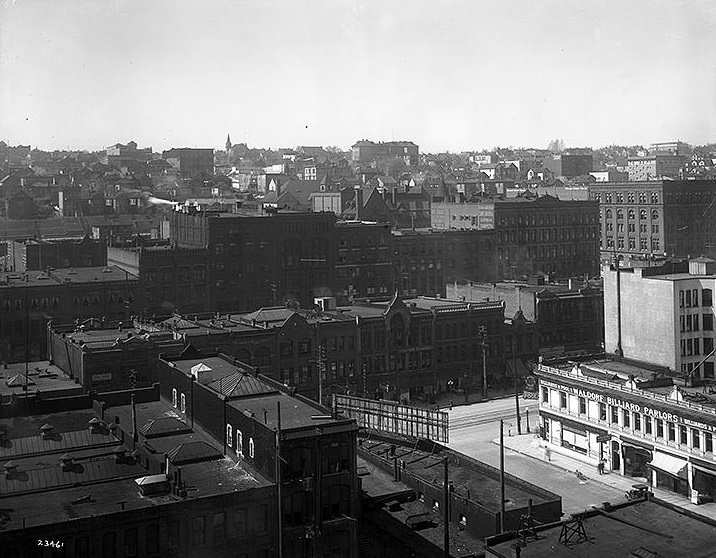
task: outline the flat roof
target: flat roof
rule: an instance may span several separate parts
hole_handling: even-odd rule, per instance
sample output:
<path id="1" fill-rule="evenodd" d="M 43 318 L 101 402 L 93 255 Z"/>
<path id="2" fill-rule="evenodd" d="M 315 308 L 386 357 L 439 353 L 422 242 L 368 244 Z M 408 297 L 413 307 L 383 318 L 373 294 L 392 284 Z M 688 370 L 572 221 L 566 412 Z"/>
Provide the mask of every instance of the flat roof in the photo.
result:
<path id="1" fill-rule="evenodd" d="M 557 524 L 539 531 L 540 540 L 530 538 L 521 551 L 522 558 L 527 558 L 548 556 L 552 557 L 597 556 L 611 557 L 622 556 L 686 556 L 693 558 L 714 556 L 713 544 L 716 539 L 716 526 L 684 514 L 653 501 L 644 501 L 625 505 L 607 512 L 592 512 L 583 522 L 588 541 L 566 545 L 559 541 L 563 524 Z M 491 549 L 496 556 L 511 557 L 515 540 L 511 539 L 487 547 L 489 557 Z"/>
<path id="2" fill-rule="evenodd" d="M 0 396 L 9 396 L 13 394 L 34 394 L 38 392 L 55 396 L 61 396 L 82 393 L 82 386 L 78 384 L 58 367 L 48 361 L 37 361 L 28 363 L 27 392 L 24 392 L 26 363 L 5 364 L 0 370 Z"/>

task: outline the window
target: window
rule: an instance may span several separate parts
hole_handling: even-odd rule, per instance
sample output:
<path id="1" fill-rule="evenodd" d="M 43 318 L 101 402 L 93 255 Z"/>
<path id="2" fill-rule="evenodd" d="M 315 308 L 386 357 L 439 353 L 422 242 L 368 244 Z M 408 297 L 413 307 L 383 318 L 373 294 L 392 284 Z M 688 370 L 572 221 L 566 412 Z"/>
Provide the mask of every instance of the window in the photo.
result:
<path id="1" fill-rule="evenodd" d="M 231 425 L 227 423 L 226 428 L 226 442 L 228 447 L 233 447 L 233 430 Z"/>
<path id="2" fill-rule="evenodd" d="M 585 414 L 587 413 L 587 409 L 586 400 L 583 396 L 578 398 L 579 408 L 579 414 Z"/>
<path id="3" fill-rule="evenodd" d="M 676 441 L 676 431 L 674 423 L 669 422 L 668 425 L 668 440 L 671 441 Z"/>
<path id="4" fill-rule="evenodd" d="M 560 401 L 559 406 L 560 409 L 565 409 L 567 406 L 567 396 L 565 392 L 559 392 L 559 397 Z"/>
<path id="5" fill-rule="evenodd" d="M 184 393 L 181 393 L 180 397 L 180 401 L 181 407 L 180 409 L 182 413 L 185 413 L 186 411 L 186 398 Z"/>
<path id="6" fill-rule="evenodd" d="M 687 428 L 684 426 L 680 426 L 679 429 L 680 439 L 680 443 L 685 445 L 688 443 Z"/>
<path id="7" fill-rule="evenodd" d="M 607 417 L 607 405 L 604 403 L 599 402 L 599 416 L 600 420 L 605 421 L 606 421 Z"/>
<path id="8" fill-rule="evenodd" d="M 177 520 L 173 521 L 168 521 L 168 549 L 173 550 L 180 548 L 180 522 Z"/>
<path id="9" fill-rule="evenodd" d="M 253 522 L 253 530 L 257 533 L 265 533 L 268 529 L 268 520 L 269 516 L 268 511 L 268 504 L 261 504 L 263 505 L 256 506 L 252 514 Z"/>
<path id="10" fill-rule="evenodd" d="M 108 532 L 103 534 L 102 539 L 102 558 L 116 558 L 116 533 L 112 532 Z"/>
<path id="11" fill-rule="evenodd" d="M 640 220 L 647 220 L 647 211 L 643 209 L 641 210 L 640 211 Z"/>
<path id="12" fill-rule="evenodd" d="M 242 537 L 246 536 L 247 532 L 247 510 L 244 508 L 236 510 L 234 517 L 234 524 L 233 531 L 232 535 L 236 537 Z"/>
<path id="13" fill-rule="evenodd" d="M 544 403 L 548 403 L 549 401 L 549 392 L 548 388 L 544 387 L 542 387 L 542 402 Z"/>
<path id="14" fill-rule="evenodd" d="M 698 307 L 699 305 L 698 300 L 698 296 L 699 290 L 697 289 L 693 289 L 692 292 L 692 304 L 694 307 Z"/>
<path id="15" fill-rule="evenodd" d="M 635 211 L 634 209 L 629 209 L 628 212 L 628 219 L 632 220 L 635 219 L 636 216 Z"/>
<path id="16" fill-rule="evenodd" d="M 705 433 L 705 444 L 704 451 L 709 453 L 713 453 L 713 441 L 712 434 L 710 433 Z"/>
<path id="17" fill-rule="evenodd" d="M 692 437 L 692 446 L 695 450 L 700 448 L 700 431 L 696 429 L 692 429 L 691 431 Z"/>
<path id="18" fill-rule="evenodd" d="M 192 545 L 197 545 L 205 543 L 205 516 L 201 515 L 193 518 L 192 523 L 192 528 L 191 532 L 192 536 Z"/>
<path id="19" fill-rule="evenodd" d="M 155 524 L 148 524 L 145 529 L 145 546 L 147 554 L 150 555 L 159 554 L 159 524 L 153 523 Z"/>
<path id="20" fill-rule="evenodd" d="M 226 513 L 222 511 L 214 514 L 213 519 L 213 526 L 212 530 L 213 536 L 213 542 L 216 544 L 224 541 L 226 537 Z"/>
<path id="21" fill-rule="evenodd" d="M 243 457 L 243 436 L 241 431 L 237 429 L 236 432 L 236 450 L 237 454 L 241 457 Z"/>
<path id="22" fill-rule="evenodd" d="M 138 556 L 137 532 L 137 528 L 131 528 L 124 531 L 124 556 L 128 558 L 133 558 Z"/>
<path id="23" fill-rule="evenodd" d="M 679 306 L 683 308 L 685 305 L 685 297 L 684 292 L 685 291 L 681 290 L 679 292 Z"/>
<path id="24" fill-rule="evenodd" d="M 606 212 L 606 219 L 612 219 L 613 217 L 613 213 L 611 209 L 607 209 Z"/>
<path id="25" fill-rule="evenodd" d="M 176 408 L 177 406 L 177 392 L 176 388 L 173 388 L 172 391 L 172 399 L 173 407 Z"/>
<path id="26" fill-rule="evenodd" d="M 712 290 L 710 289 L 703 289 L 702 292 L 702 305 L 705 306 L 712 306 Z"/>
<path id="27" fill-rule="evenodd" d="M 690 307 L 692 306 L 691 299 L 691 292 L 690 290 L 686 290 L 685 293 L 685 305 L 686 307 Z"/>
<path id="28" fill-rule="evenodd" d="M 630 427 L 630 416 L 629 411 L 625 410 L 622 410 L 622 415 L 623 425 L 626 429 Z"/>
<path id="29" fill-rule="evenodd" d="M 644 422 L 644 433 L 648 435 L 652 435 L 652 422 L 651 418 L 647 417 L 645 417 Z"/>
<path id="30" fill-rule="evenodd" d="M 254 442 L 252 437 L 250 437 L 249 442 L 249 457 L 253 459 L 254 457 Z"/>
<path id="31" fill-rule="evenodd" d="M 656 419 L 656 433 L 658 438 L 663 438 L 664 436 L 664 431 L 663 420 L 661 419 Z"/>
<path id="32" fill-rule="evenodd" d="M 638 413 L 634 412 L 633 415 L 634 430 L 639 431 L 641 431 L 641 415 Z"/>
<path id="33" fill-rule="evenodd" d="M 613 424 L 617 424 L 618 422 L 618 408 L 614 406 L 610 406 L 611 422 Z"/>
<path id="34" fill-rule="evenodd" d="M 621 209 L 617 209 L 616 214 L 618 220 L 620 220 L 624 218 L 623 210 Z"/>
<path id="35" fill-rule="evenodd" d="M 311 350 L 311 340 L 309 339 L 303 339 L 299 341 L 298 349 L 299 347 L 299 354 L 303 355 L 310 354 Z"/>
<path id="36" fill-rule="evenodd" d="M 652 210 L 651 215 L 651 219 L 654 220 L 658 220 L 659 218 L 659 214 L 657 210 Z"/>

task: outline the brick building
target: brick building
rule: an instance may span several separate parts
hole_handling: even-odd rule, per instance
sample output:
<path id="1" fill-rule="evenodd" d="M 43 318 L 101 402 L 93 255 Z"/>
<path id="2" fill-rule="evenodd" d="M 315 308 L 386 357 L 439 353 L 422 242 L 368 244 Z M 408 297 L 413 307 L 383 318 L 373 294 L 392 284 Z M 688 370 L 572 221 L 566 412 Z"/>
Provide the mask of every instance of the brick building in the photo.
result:
<path id="1" fill-rule="evenodd" d="M 22 241 L 7 242 L 14 271 L 19 272 L 35 270 L 43 270 L 48 268 L 93 267 L 105 266 L 107 262 L 107 247 L 105 243 L 96 241 L 86 237 L 77 237 L 29 239 Z"/>
<path id="2" fill-rule="evenodd" d="M 674 154 L 667 152 L 655 152 L 653 154 L 641 157 L 628 157 L 628 171 L 629 181 L 651 181 L 665 177 L 674 179 L 679 177 L 679 170 L 689 161 L 688 156 Z"/>
<path id="3" fill-rule="evenodd" d="M 352 161 L 359 163 L 369 162 L 383 158 L 391 158 L 395 157 L 403 159 L 406 165 L 417 165 L 419 158 L 419 146 L 410 141 L 375 142 L 368 140 L 361 140 L 352 145 Z"/>
<path id="4" fill-rule="evenodd" d="M 526 357 L 535 358 L 538 354 L 553 356 L 564 356 L 582 354 L 596 354 L 602 352 L 604 340 L 604 297 L 601 284 L 575 284 L 571 282 L 563 284 L 545 284 L 540 281 L 533 281 L 538 284 L 505 282 L 491 283 L 472 282 L 446 285 L 448 299 L 478 301 L 488 300 L 505 302 L 505 316 L 511 318 L 519 312 L 524 320 L 535 325 L 537 337 L 533 353 L 529 355 L 526 350 L 518 347 L 518 351 Z"/>
<path id="5" fill-rule="evenodd" d="M 90 318 L 103 319 L 108 323 L 126 320 L 134 309 L 138 278 L 112 265 L 111 267 L 100 267 L 55 269 L 48 272 L 0 273 L 0 359 L 9 362 L 43 359 L 47 353 L 47 321 L 52 320 L 58 323 L 72 323 Z"/>
<path id="6" fill-rule="evenodd" d="M 600 203 L 601 249 L 602 257 L 669 254 L 679 257 L 703 255 L 716 258 L 716 209 L 713 203 L 716 198 L 716 180 L 653 180 L 610 183 L 595 183 L 590 186 L 590 198 Z"/>
<path id="7" fill-rule="evenodd" d="M 263 216 L 236 214 L 200 212 L 190 206 L 172 213 L 171 227 L 173 244 L 179 248 L 208 249 L 209 309 L 216 310 L 248 311 L 263 305 L 271 305 L 289 300 L 297 301 L 304 306 L 309 306 L 317 296 L 330 295 L 334 279 L 336 260 L 334 225 L 337 216 L 331 213 L 275 213 Z"/>
<path id="8" fill-rule="evenodd" d="M 356 425 L 354 420 L 329 413 L 328 409 L 300 396 L 291 395 L 288 388 L 259 375 L 242 363 L 222 356 L 194 359 L 159 360 L 161 395 L 165 400 L 171 401 L 176 413 L 187 424 L 200 426 L 216 440 L 223 440 L 223 454 L 233 461 L 251 468 L 275 485 L 280 485 L 279 517 L 272 514 L 267 520 L 270 525 L 277 524 L 282 536 L 273 539 L 274 545 L 281 540 L 284 557 L 322 556 L 357 557 L 357 516 L 358 496 L 356 454 Z"/>
<path id="9" fill-rule="evenodd" d="M 546 195 L 538 197 L 521 197 L 509 199 L 489 198 L 473 203 L 454 204 L 449 202 L 432 204 L 432 226 L 436 229 L 494 229 L 497 277 L 514 279 L 538 273 L 559 277 L 586 275 L 595 276 L 598 272 L 599 250 L 598 205 L 592 201 L 566 201 Z"/>

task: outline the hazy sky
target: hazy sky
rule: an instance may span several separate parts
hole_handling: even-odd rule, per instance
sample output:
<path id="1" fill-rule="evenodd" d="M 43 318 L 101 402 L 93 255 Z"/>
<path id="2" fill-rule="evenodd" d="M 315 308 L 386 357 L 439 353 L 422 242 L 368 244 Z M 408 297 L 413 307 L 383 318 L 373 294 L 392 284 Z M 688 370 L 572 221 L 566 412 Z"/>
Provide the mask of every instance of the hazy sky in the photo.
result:
<path id="1" fill-rule="evenodd" d="M 552 138 L 562 138 L 567 146 L 633 144 L 680 139 L 693 143 L 716 142 L 716 2 L 712 0 L 661 1 L 657 0 L 489 0 L 444 1 L 438 0 L 0 0 L 0 139 L 44 148 L 98 148 L 132 139 L 157 150 L 175 146 L 222 147 L 228 131 L 233 141 L 256 146 L 337 145 L 347 149 L 356 139 L 412 139 L 425 151 L 477 149 L 508 145 L 545 147 Z"/>

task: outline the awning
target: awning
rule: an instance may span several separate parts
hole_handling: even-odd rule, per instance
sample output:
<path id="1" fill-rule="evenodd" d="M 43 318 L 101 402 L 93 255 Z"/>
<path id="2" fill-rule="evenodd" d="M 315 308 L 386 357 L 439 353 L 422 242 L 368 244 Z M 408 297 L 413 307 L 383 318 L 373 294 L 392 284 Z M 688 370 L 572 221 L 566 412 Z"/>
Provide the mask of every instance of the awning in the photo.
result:
<path id="1" fill-rule="evenodd" d="M 648 464 L 651 466 L 667 473 L 685 479 L 687 478 L 687 461 L 667 454 L 654 452 L 652 461 Z"/>
<path id="2" fill-rule="evenodd" d="M 624 445 L 628 445 L 634 447 L 638 449 L 645 449 L 650 451 L 654 451 L 654 446 L 651 444 L 637 440 L 632 440 L 634 439 L 623 437 L 625 436 L 620 436 L 620 439 Z"/>

